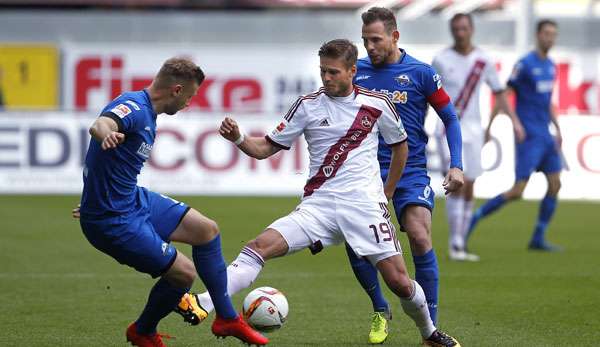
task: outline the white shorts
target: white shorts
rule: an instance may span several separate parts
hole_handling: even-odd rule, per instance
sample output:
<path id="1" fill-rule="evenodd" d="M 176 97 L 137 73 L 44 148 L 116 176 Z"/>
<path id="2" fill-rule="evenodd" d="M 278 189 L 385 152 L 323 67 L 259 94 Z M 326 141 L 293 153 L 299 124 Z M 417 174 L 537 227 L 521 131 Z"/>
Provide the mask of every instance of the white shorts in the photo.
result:
<path id="1" fill-rule="evenodd" d="M 275 221 L 268 227 L 277 230 L 287 242 L 289 249 L 287 254 L 308 248 L 315 254 L 329 246 L 339 244 L 346 241 L 357 255 L 365 257 L 373 264 L 392 256 L 401 254 L 401 248 L 396 236 L 396 231 L 390 220 L 390 213 L 385 202 L 348 201 L 329 196 L 325 197 L 311 197 L 302 201 L 292 213 Z"/>
<path id="2" fill-rule="evenodd" d="M 481 153 L 483 146 L 483 139 L 477 138 L 471 138 L 471 139 L 462 143 L 462 149 L 463 171 L 466 180 L 475 181 L 483 172 L 481 161 Z M 449 151 L 445 137 L 438 137 L 439 152 L 441 156 L 442 168 L 445 169 L 449 169 L 450 157 Z"/>

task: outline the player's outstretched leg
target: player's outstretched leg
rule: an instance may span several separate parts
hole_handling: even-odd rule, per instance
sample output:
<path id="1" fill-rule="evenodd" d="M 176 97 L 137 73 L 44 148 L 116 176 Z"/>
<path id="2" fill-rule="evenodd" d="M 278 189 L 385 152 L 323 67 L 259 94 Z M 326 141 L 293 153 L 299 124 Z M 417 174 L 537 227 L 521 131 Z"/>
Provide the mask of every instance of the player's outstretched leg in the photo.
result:
<path id="1" fill-rule="evenodd" d="M 227 274 L 227 268 L 221 250 L 221 240 L 218 228 L 215 222 L 205 217 L 195 210 L 191 209 L 185 216 L 180 225 L 172 235 L 172 239 L 192 244 L 192 253 L 195 269 L 209 292 L 217 314 L 212 326 L 213 333 L 218 337 L 233 336 L 249 344 L 264 345 L 268 343 L 268 339 L 252 329 L 247 324 L 236 312 L 233 307 L 228 293 Z M 184 296 L 185 292 L 179 295 L 177 302 Z M 172 307 L 173 311 L 177 304 Z"/>
<path id="2" fill-rule="evenodd" d="M 473 213 L 465 239 L 465 244 L 467 243 L 475 228 L 479 221 L 483 218 L 496 211 L 502 207 L 507 201 L 503 194 L 500 194 L 495 197 L 487 201 Z"/>
<path id="3" fill-rule="evenodd" d="M 383 295 L 378 279 L 378 274 L 377 270 L 367 259 L 357 256 L 349 245 L 346 242 L 345 247 L 354 273 L 357 279 L 371 300 L 374 312 L 371 321 L 371 326 L 368 339 L 370 344 L 379 344 L 384 343 L 388 336 L 388 320 L 391 320 L 391 311 L 388 303 Z"/>
<path id="4" fill-rule="evenodd" d="M 400 298 L 402 309 L 415 323 L 423 339 L 423 343 L 430 346 L 461 347 L 457 340 L 436 328 L 430 316 L 426 299 L 423 290 L 419 284 L 409 278 L 403 259 L 400 255 L 395 255 L 378 261 L 376 265 L 389 288 Z"/>

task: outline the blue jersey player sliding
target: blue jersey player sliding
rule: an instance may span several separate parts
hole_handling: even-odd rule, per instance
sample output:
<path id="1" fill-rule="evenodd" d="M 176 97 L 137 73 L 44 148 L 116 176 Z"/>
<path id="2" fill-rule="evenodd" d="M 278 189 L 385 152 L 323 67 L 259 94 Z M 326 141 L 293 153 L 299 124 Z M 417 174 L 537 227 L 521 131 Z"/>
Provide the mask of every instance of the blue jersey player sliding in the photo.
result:
<path id="1" fill-rule="evenodd" d="M 394 14 L 386 8 L 374 7 L 362 14 L 362 38 L 369 57 L 358 60 L 355 83 L 366 88 L 387 93 L 394 103 L 408 134 L 409 155 L 404 172 L 398 183 L 392 199 L 397 220 L 408 236 L 415 266 L 415 279 L 424 290 L 432 320 L 436 323 L 438 296 L 438 266 L 431 240 L 431 214 L 434 204 L 434 196 L 427 171 L 426 148 L 428 137 L 424 130 L 424 122 L 429 105 L 433 106 L 445 125 L 451 160 L 449 169 L 443 185 L 447 193 L 457 191 L 463 184 L 462 161 L 461 157 L 462 145 L 460 125 L 452 103 L 443 88 L 441 79 L 431 66 L 419 61 L 397 47 L 399 34 Z M 353 270 L 360 283 L 372 300 L 374 311 L 369 339 L 369 343 L 376 344 L 383 343 L 387 337 L 387 319 L 389 315 L 388 304 L 382 294 L 377 278 L 377 271 L 366 259 L 357 257 L 350 247 L 346 247 Z M 380 138 L 378 156 L 383 181 L 387 177 L 390 161 L 390 150 Z M 455 340 L 449 340 L 439 346 L 456 346 Z"/>
<path id="2" fill-rule="evenodd" d="M 535 171 L 541 171 L 545 174 L 548 184 L 547 192 L 541 203 L 537 222 L 531 239 L 529 243 L 529 250 L 556 251 L 561 248 L 548 243 L 545 238 L 546 229 L 554 213 L 557 203 L 557 196 L 561 186 L 560 175 L 562 164 L 560 149 L 562 139 L 556 112 L 551 101 L 552 93 L 555 77 L 555 65 L 548 57 L 548 52 L 554 44 L 557 34 L 557 24 L 549 20 L 541 20 L 537 26 L 537 49 L 519 60 L 515 66 L 507 85 L 516 95 L 516 112 L 526 131 L 526 137 L 524 141 L 516 144 L 515 155 L 516 159 L 515 172 L 516 176 L 514 186 L 509 190 L 488 201 L 475 212 L 472 218 L 467 237 L 471 235 L 475 227 L 480 220 L 497 210 L 506 203 L 517 199 L 521 197 L 531 175 Z M 554 124 L 556 131 L 556 139 L 549 133 L 549 122 Z"/>
<path id="3" fill-rule="evenodd" d="M 191 287 L 197 273 L 204 283 L 213 300 L 217 314 L 211 330 L 217 337 L 234 336 L 249 344 L 265 345 L 269 340 L 251 329 L 235 311 L 228 295 L 226 265 L 222 256 L 220 236 L 216 223 L 185 204 L 148 190 L 137 185 L 137 177 L 149 155 L 155 140 L 157 115 L 163 113 L 171 115 L 186 107 L 204 79 L 203 71 L 190 60 L 182 58 L 171 58 L 165 62 L 149 87 L 141 91 L 124 93 L 106 106 L 89 130 L 92 137 L 86 157 L 83 173 L 84 186 L 82 196 L 79 213 L 82 231 L 92 245 L 121 263 L 159 279 L 151 290 L 145 307 L 138 319 L 126 329 L 126 339 L 134 345 L 146 347 L 164 346 L 161 337 L 156 331 L 159 321 L 176 308 L 181 298 Z M 171 240 L 192 245 L 193 262 L 174 248 Z"/>

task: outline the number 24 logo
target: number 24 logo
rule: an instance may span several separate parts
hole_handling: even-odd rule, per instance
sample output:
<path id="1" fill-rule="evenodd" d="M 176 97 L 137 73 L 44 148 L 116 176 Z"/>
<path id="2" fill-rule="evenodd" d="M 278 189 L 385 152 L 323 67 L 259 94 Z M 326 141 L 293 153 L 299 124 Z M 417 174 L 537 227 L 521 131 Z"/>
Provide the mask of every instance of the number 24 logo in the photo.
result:
<path id="1" fill-rule="evenodd" d="M 394 91 L 392 94 L 392 101 L 395 103 L 400 103 L 405 104 L 408 100 L 407 92 L 405 91 L 399 92 L 401 91 Z"/>

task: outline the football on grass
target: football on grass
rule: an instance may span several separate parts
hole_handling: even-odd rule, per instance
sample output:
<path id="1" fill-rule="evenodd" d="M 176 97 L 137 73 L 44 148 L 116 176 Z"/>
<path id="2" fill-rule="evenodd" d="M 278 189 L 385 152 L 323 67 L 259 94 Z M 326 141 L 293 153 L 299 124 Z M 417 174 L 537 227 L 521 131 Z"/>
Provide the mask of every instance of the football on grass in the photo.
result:
<path id="1" fill-rule="evenodd" d="M 249 293 L 244 300 L 243 305 L 243 315 L 247 322 L 254 328 L 260 331 L 269 332 L 279 329 L 287 319 L 289 308 L 287 300 L 283 293 L 274 288 L 268 287 L 259 287 Z"/>

